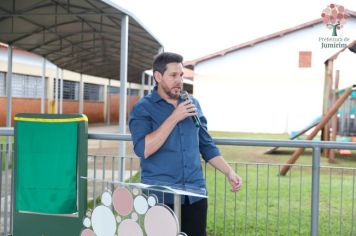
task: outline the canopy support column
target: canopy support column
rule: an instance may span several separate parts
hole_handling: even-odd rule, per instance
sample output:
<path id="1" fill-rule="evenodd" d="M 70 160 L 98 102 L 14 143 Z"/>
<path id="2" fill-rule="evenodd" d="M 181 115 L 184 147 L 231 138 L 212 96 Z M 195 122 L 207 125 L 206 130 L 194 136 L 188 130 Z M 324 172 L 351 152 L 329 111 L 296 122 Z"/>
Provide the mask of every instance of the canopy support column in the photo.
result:
<path id="1" fill-rule="evenodd" d="M 43 59 L 42 71 L 41 86 L 42 91 L 41 96 L 41 113 L 44 114 L 45 112 L 45 105 L 46 89 L 45 83 L 46 69 L 46 60 L 44 57 Z"/>
<path id="2" fill-rule="evenodd" d="M 120 102 L 119 125 L 119 134 L 126 134 L 126 115 L 127 107 L 126 109 L 127 101 L 127 78 L 128 56 L 128 28 L 129 18 L 127 15 L 123 15 L 121 21 L 121 37 L 120 68 Z M 126 141 L 119 141 L 119 154 L 120 162 L 119 171 L 120 169 L 119 176 L 119 181 L 123 182 L 125 175 L 125 167 L 126 145 Z"/>

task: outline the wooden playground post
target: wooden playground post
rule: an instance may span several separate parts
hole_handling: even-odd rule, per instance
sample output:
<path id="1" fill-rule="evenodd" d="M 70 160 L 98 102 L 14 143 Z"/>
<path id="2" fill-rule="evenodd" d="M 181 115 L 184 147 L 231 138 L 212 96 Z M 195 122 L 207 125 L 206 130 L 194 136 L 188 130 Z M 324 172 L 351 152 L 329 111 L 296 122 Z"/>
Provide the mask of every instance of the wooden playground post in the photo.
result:
<path id="1" fill-rule="evenodd" d="M 336 141 L 337 131 L 338 127 L 337 120 L 337 114 L 336 114 L 332 116 L 331 129 L 332 130 L 331 137 L 330 141 Z M 334 90 L 332 98 L 332 104 L 334 104 L 336 100 L 338 95 L 337 95 L 339 80 L 340 71 L 338 70 L 336 70 L 335 79 Z M 335 149 L 330 149 L 328 153 L 329 163 L 334 163 L 335 161 Z"/>
<path id="2" fill-rule="evenodd" d="M 323 116 L 325 116 L 331 106 L 332 94 L 333 74 L 333 69 L 334 61 L 332 60 L 328 60 L 325 65 L 325 80 L 324 90 L 323 111 Z M 331 140 L 330 139 L 330 126 L 327 122 L 324 126 L 322 134 L 322 140 L 327 141 Z M 323 149 L 322 152 L 324 156 L 328 156 L 329 149 Z"/>
<path id="3" fill-rule="evenodd" d="M 337 111 L 338 109 L 344 102 L 351 93 L 352 92 L 355 85 L 350 88 L 346 90 L 344 94 L 339 97 L 330 109 L 322 118 L 320 122 L 314 129 L 306 138 L 306 140 L 312 140 L 315 136 L 327 123 L 331 118 Z M 305 148 L 298 148 L 292 155 L 290 159 L 287 161 L 286 165 L 283 166 L 280 172 L 280 175 L 284 176 L 288 171 L 290 169 L 290 165 L 295 163 L 299 156 L 304 153 Z"/>

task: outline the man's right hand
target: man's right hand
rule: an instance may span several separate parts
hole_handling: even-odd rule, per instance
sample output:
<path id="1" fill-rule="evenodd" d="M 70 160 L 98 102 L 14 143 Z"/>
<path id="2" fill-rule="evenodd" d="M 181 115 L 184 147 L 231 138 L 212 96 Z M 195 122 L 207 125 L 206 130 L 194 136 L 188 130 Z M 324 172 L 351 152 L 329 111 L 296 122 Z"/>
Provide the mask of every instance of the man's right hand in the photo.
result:
<path id="1" fill-rule="evenodd" d="M 190 116 L 198 115 L 196 111 L 196 108 L 194 104 L 189 100 L 187 100 L 177 105 L 177 106 L 173 112 L 172 115 L 177 121 L 177 122 L 181 121 Z"/>

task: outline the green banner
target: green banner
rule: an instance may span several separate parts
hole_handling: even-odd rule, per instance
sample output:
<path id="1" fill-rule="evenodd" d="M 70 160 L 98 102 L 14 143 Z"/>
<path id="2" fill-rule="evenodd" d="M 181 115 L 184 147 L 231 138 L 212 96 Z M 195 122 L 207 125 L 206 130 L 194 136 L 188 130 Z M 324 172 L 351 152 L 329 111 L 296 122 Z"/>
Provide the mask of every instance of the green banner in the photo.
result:
<path id="1" fill-rule="evenodd" d="M 16 131 L 17 139 L 16 145 L 17 155 L 16 190 L 16 210 L 53 214 L 69 214 L 78 212 L 77 201 L 77 160 L 78 122 L 62 122 L 58 121 L 54 122 L 39 122 L 28 120 L 16 120 L 17 127 Z"/>

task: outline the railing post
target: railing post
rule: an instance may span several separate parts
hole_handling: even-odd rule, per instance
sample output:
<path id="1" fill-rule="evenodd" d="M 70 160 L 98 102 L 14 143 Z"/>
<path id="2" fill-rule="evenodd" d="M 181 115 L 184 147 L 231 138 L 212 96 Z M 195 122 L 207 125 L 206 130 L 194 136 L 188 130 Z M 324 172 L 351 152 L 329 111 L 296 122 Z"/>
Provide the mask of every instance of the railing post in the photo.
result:
<path id="1" fill-rule="evenodd" d="M 174 212 L 176 215 L 178 220 L 179 230 L 180 232 L 181 228 L 181 196 L 178 194 L 174 194 Z"/>
<path id="2" fill-rule="evenodd" d="M 311 207 L 311 235 L 314 236 L 318 236 L 318 230 L 319 210 L 319 203 L 320 183 L 320 159 L 321 151 L 320 147 L 313 147 L 312 166 L 312 186 Z"/>
<path id="3" fill-rule="evenodd" d="M 5 164 L 5 172 L 4 170 L 5 176 L 5 187 L 4 206 L 4 234 L 5 236 L 8 235 L 9 231 L 8 226 L 8 220 L 11 216 L 8 211 L 9 201 L 9 196 L 11 197 L 13 196 L 12 192 L 13 192 L 12 188 L 10 194 L 9 191 L 9 165 L 11 158 L 11 141 L 9 136 L 5 139 L 7 140 L 6 143 L 5 151 L 6 155 Z"/>

